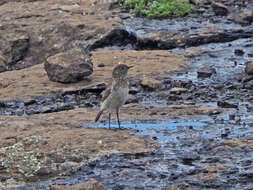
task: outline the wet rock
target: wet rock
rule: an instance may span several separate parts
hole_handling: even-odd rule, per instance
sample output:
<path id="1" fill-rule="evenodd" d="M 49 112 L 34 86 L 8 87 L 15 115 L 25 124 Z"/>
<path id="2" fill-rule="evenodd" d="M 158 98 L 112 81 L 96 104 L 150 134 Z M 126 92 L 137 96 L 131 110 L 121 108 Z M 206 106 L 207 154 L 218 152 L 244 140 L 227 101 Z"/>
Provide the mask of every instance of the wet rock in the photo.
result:
<path id="1" fill-rule="evenodd" d="M 223 4 L 219 2 L 212 1 L 212 7 L 215 14 L 215 15 L 220 16 L 224 16 L 228 15 L 229 12 L 228 7 Z"/>
<path id="2" fill-rule="evenodd" d="M 219 107 L 226 108 L 238 108 L 238 105 L 237 104 L 226 101 L 218 101 L 217 104 Z"/>
<path id="3" fill-rule="evenodd" d="M 206 78 L 211 77 L 214 73 L 215 75 L 216 71 L 215 68 L 209 67 L 210 66 L 205 66 L 200 68 L 199 68 L 197 72 L 198 77 L 201 78 Z"/>
<path id="4" fill-rule="evenodd" d="M 76 50 L 72 50 L 65 53 L 60 53 L 50 57 L 45 61 L 44 67 L 50 80 L 57 82 L 68 83 L 73 82 L 77 82 L 88 76 L 92 74 L 93 70 L 93 65 L 92 65 L 90 56 L 88 53 L 84 53 L 79 50 L 75 49 Z"/>
<path id="5" fill-rule="evenodd" d="M 161 89 L 163 85 L 161 81 L 157 80 L 152 78 L 144 77 L 142 81 L 141 80 L 141 85 L 145 88 L 149 89 L 150 90 L 156 90 Z"/>
<path id="6" fill-rule="evenodd" d="M 240 49 L 235 49 L 234 54 L 235 52 L 235 55 L 239 56 L 243 56 L 244 55 L 244 51 Z"/>
<path id="7" fill-rule="evenodd" d="M 51 185 L 51 190 L 106 190 L 104 186 L 100 183 L 94 179 L 90 179 L 90 180 L 84 183 L 79 184 L 71 186 L 55 185 Z"/>
<path id="8" fill-rule="evenodd" d="M 249 75 L 253 75 L 253 61 L 250 61 L 246 62 L 245 72 Z"/>

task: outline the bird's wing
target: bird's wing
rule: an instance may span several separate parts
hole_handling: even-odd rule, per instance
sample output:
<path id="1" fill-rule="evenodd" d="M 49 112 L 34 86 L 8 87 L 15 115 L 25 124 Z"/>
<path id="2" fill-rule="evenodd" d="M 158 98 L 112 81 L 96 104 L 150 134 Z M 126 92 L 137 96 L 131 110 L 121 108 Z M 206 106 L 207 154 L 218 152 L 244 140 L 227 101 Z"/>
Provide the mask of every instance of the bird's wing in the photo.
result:
<path id="1" fill-rule="evenodd" d="M 105 90 L 103 94 L 102 101 L 103 102 L 107 99 L 111 92 L 111 86 L 112 85 L 108 86 Z"/>

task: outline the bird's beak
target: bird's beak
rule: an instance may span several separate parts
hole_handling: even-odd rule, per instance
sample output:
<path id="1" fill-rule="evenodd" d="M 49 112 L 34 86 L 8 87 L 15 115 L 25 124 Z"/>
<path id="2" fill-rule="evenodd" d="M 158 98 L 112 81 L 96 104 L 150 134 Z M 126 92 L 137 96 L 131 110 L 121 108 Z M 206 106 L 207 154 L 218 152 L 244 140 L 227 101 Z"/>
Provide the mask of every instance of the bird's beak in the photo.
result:
<path id="1" fill-rule="evenodd" d="M 135 67 L 133 66 L 128 66 L 128 69 Z"/>

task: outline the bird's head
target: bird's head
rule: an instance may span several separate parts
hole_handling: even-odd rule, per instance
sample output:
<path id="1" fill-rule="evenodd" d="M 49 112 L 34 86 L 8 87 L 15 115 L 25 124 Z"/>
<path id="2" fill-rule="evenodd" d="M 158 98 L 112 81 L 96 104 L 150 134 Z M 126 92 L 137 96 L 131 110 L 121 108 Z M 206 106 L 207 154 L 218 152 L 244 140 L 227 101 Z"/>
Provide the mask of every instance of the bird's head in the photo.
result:
<path id="1" fill-rule="evenodd" d="M 127 78 L 126 77 L 129 69 L 133 67 L 134 66 L 128 66 L 124 64 L 118 64 L 118 65 L 114 67 L 112 74 L 112 77 L 115 79 Z"/>

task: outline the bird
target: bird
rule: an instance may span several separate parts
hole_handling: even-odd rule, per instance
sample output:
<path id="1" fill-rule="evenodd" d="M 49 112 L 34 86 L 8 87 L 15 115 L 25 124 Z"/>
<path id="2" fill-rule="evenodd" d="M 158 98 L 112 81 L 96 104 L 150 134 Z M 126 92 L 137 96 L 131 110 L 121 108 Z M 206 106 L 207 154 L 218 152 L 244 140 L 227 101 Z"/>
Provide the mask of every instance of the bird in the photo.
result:
<path id="1" fill-rule="evenodd" d="M 119 113 L 121 106 L 124 105 L 127 99 L 129 90 L 129 85 L 127 77 L 128 70 L 134 66 L 130 66 L 123 64 L 118 64 L 113 68 L 112 75 L 112 84 L 106 88 L 103 95 L 100 110 L 97 114 L 95 120 L 96 123 L 105 110 L 108 110 L 109 114 L 109 128 L 110 130 L 111 118 L 111 114 L 116 112 L 118 126 L 120 129 L 120 124 Z"/>

